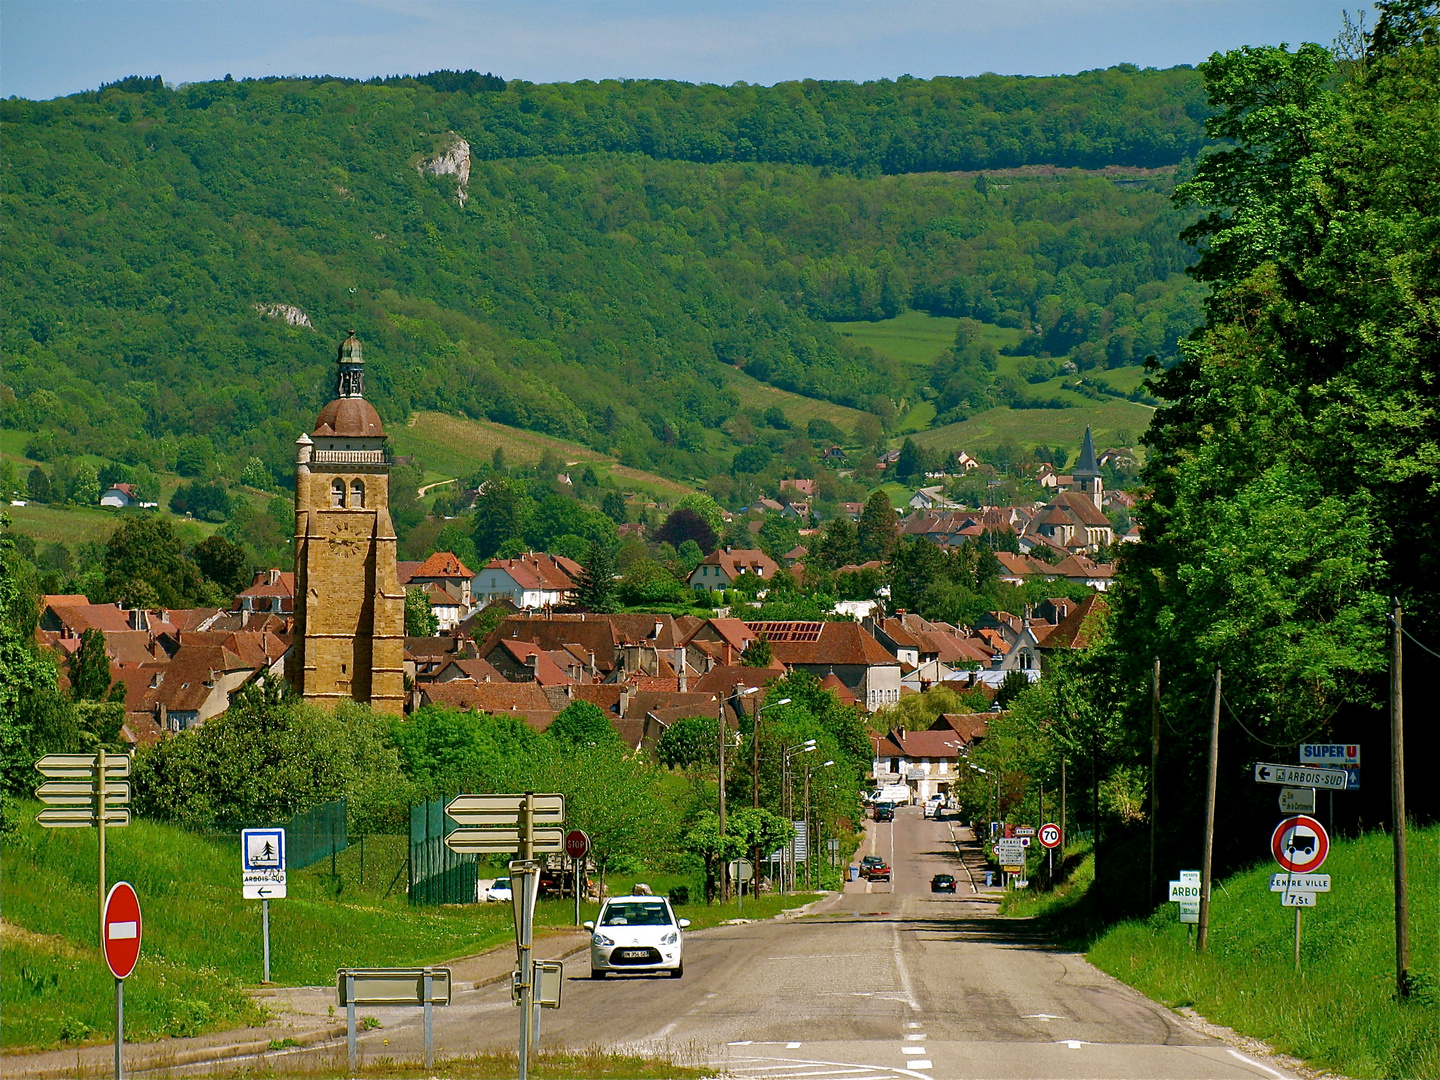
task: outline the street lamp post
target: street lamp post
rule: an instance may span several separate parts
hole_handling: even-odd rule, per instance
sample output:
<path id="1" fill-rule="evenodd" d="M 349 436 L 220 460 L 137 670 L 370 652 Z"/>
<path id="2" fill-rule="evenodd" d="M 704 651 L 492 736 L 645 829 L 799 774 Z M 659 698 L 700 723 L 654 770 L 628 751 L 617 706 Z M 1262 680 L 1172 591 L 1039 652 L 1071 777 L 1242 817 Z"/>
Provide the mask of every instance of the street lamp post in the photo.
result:
<path id="1" fill-rule="evenodd" d="M 812 888 L 812 869 L 814 842 L 814 831 L 812 827 L 810 811 L 810 781 L 811 767 L 807 760 L 805 768 L 804 795 L 804 820 L 806 824 L 806 875 L 807 891 Z M 828 760 L 820 766 L 816 767 L 816 771 L 835 765 L 833 760 Z"/>
<path id="2" fill-rule="evenodd" d="M 725 707 L 728 702 L 756 692 L 757 686 L 741 689 L 738 685 L 730 696 L 721 698 L 718 706 L 717 721 L 717 738 L 718 818 L 719 834 L 722 851 L 720 874 L 721 903 L 728 901 L 728 861 L 723 855 L 726 820 L 725 765 L 727 745 L 727 725 L 725 717 Z"/>
<path id="3" fill-rule="evenodd" d="M 783 803 L 787 820 L 793 825 L 793 804 L 790 775 L 790 758 L 792 754 L 813 752 L 816 748 L 816 740 L 812 738 L 805 742 L 782 749 Z M 793 891 L 794 881 L 794 839 L 788 844 L 785 857 L 782 861 L 781 875 L 784 891 Z"/>
<path id="4" fill-rule="evenodd" d="M 761 715 L 768 709 L 789 704 L 793 700 L 788 697 L 757 708 L 752 728 L 752 800 L 753 808 L 758 810 L 760 806 L 758 787 L 759 745 L 759 727 Z M 757 846 L 752 849 L 752 897 L 758 898 L 760 848 Z"/>

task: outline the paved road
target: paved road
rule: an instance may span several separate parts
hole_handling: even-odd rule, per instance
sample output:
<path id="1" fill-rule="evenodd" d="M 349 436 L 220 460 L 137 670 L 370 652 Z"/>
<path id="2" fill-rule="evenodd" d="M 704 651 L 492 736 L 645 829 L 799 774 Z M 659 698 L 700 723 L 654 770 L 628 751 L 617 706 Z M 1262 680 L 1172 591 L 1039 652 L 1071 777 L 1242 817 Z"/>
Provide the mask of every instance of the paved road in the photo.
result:
<path id="1" fill-rule="evenodd" d="M 1281 1077 L 1289 1075 L 1185 1028 L 1167 1011 L 1094 969 L 1077 954 L 1056 951 L 1027 936 L 1023 925 L 993 917 L 996 892 L 973 888 L 970 869 L 980 865 L 979 850 L 957 824 L 924 820 L 917 808 L 907 808 L 890 824 L 872 824 L 866 846 L 891 860 L 893 883 L 853 884 L 812 916 L 720 928 L 687 936 L 685 978 L 630 976 L 591 982 L 584 953 L 569 961 L 562 1010 L 544 1012 L 541 1044 L 659 1050 L 719 1066 L 736 1077 L 861 1080 L 888 1078 L 1160 1078 Z M 437 1011 L 437 1043 L 442 1054 L 513 1046 L 518 1022 L 507 987 L 461 993 L 452 1007 Z M 419 1029 L 414 1011 L 373 1010 L 386 1026 L 362 1040 L 367 1055 L 419 1053 Z M 929 893 L 929 876 L 943 869 L 955 873 L 962 885 L 955 897 Z"/>

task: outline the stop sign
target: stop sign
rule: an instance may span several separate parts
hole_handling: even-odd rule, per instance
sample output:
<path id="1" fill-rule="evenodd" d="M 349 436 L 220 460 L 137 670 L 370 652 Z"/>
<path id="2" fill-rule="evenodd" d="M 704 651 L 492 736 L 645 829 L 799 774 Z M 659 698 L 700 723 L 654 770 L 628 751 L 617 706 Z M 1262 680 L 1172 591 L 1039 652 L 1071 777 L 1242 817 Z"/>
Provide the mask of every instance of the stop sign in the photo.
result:
<path id="1" fill-rule="evenodd" d="M 102 923 L 102 936 L 106 961 L 115 978 L 123 980 L 132 972 L 138 960 L 140 950 L 142 923 L 138 898 L 131 884 L 121 881 L 112 886 L 106 898 Z"/>
<path id="2" fill-rule="evenodd" d="M 566 854 L 573 859 L 584 859 L 588 854 L 590 847 L 590 839 L 584 831 L 576 829 L 568 832 L 565 838 L 564 847 Z"/>

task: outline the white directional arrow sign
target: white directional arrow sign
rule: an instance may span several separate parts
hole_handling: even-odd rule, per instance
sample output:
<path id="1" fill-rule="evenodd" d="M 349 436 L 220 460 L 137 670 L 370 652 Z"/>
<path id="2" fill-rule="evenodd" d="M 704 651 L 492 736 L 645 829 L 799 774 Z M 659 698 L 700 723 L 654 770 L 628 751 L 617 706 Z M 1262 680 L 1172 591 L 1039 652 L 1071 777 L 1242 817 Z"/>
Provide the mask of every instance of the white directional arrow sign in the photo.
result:
<path id="1" fill-rule="evenodd" d="M 1296 787 L 1321 788 L 1329 790 L 1345 790 L 1348 785 L 1348 774 L 1344 768 L 1314 768 L 1268 763 L 1257 763 L 1254 767 L 1255 782 Z"/>
<path id="2" fill-rule="evenodd" d="M 495 854 L 519 852 L 521 848 L 521 837 L 518 829 L 476 828 L 456 829 L 444 837 L 445 845 L 458 854 Z M 538 827 L 533 829 L 534 851 L 539 853 L 564 851 L 564 829 L 555 827 Z"/>
<path id="3" fill-rule="evenodd" d="M 51 780 L 40 785 L 36 790 L 36 798 L 49 806 L 75 806 L 88 807 L 93 805 L 95 796 L 95 785 L 89 782 L 64 780 Z M 105 796 L 107 807 L 128 803 L 131 798 L 131 788 L 129 780 L 111 780 L 107 778 Z"/>
<path id="4" fill-rule="evenodd" d="M 445 814 L 459 826 L 515 828 L 519 824 L 525 795 L 512 794 L 471 795 L 457 795 L 445 808 Z M 565 818 L 565 800 L 563 794 L 548 793 L 531 795 L 532 820 L 537 824 L 561 823 Z"/>

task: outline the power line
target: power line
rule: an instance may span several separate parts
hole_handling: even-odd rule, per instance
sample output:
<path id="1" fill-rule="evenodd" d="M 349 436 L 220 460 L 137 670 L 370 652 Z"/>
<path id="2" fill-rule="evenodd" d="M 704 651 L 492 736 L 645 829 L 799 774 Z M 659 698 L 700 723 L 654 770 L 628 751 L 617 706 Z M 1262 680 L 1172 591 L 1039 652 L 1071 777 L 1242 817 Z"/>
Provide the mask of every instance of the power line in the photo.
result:
<path id="1" fill-rule="evenodd" d="M 1402 625 L 1401 630 L 1402 634 L 1415 645 L 1431 655 L 1440 658 L 1440 653 L 1438 653 L 1421 642 L 1417 639 L 1406 629 Z"/>
<path id="2" fill-rule="evenodd" d="M 1234 711 L 1228 699 L 1222 694 L 1221 699 L 1230 715 L 1252 739 L 1266 746 L 1274 748 L 1286 748 L 1298 745 L 1317 734 L 1329 720 L 1322 720 L 1307 734 L 1299 738 L 1283 742 L 1275 742 L 1262 738 L 1249 729 Z"/>

